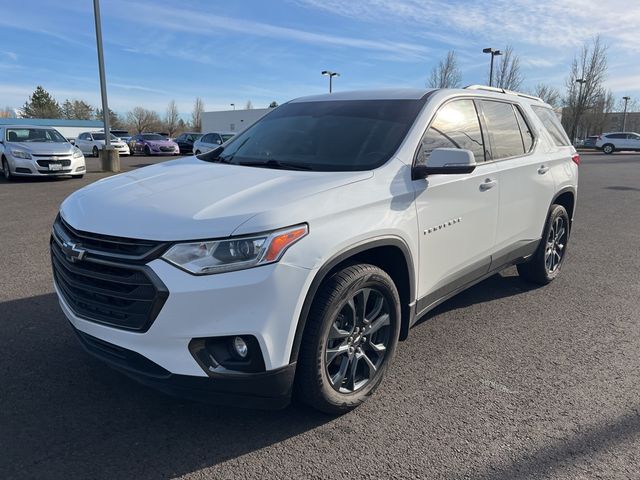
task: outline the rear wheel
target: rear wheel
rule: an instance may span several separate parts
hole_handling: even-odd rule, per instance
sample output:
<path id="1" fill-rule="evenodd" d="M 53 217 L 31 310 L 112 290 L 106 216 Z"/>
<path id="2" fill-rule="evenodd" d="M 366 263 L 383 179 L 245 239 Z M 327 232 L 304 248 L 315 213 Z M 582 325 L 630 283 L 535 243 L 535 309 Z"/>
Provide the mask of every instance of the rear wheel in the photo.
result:
<path id="1" fill-rule="evenodd" d="M 565 258 L 570 230 L 570 221 L 566 209 L 560 205 L 554 204 L 551 208 L 545 227 L 544 233 L 539 246 L 531 260 L 517 266 L 519 275 L 528 281 L 542 285 L 548 284 L 557 277 Z"/>
<path id="2" fill-rule="evenodd" d="M 98 156 L 99 158 L 99 151 L 97 147 L 98 146 L 94 146 L 92 150 L 92 152 L 93 156 L 97 158 Z"/>
<path id="3" fill-rule="evenodd" d="M 320 288 L 310 310 L 300 352 L 296 380 L 296 395 L 299 400 L 326 413 L 339 414 L 347 412 L 364 402 L 379 386 L 395 352 L 400 330 L 400 299 L 395 285 L 387 273 L 374 265 L 360 264 L 346 267 L 326 280 Z"/>
<path id="4" fill-rule="evenodd" d="M 151 151 L 149 147 L 150 146 L 145 146 L 144 148 L 144 152 L 146 156 L 150 156 L 151 155 Z"/>
<path id="5" fill-rule="evenodd" d="M 10 171 L 9 165 L 7 160 L 3 156 L 2 161 L 2 166 L 4 178 L 8 181 L 12 181 L 14 177 Z"/>
<path id="6" fill-rule="evenodd" d="M 602 147 L 602 151 L 606 154 L 612 154 L 615 150 L 615 149 L 614 145 L 610 144 L 606 144 Z"/>

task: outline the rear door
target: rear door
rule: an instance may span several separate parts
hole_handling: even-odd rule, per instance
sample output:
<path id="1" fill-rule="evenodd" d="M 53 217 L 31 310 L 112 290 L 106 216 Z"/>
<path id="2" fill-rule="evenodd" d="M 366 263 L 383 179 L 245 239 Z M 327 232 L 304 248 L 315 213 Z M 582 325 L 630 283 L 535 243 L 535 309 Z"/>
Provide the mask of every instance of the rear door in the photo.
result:
<path id="1" fill-rule="evenodd" d="M 499 210 L 495 250 L 493 256 L 494 268 L 521 256 L 530 254 L 537 245 L 555 190 L 555 184 L 551 171 L 555 162 L 562 161 L 557 152 L 549 152 L 543 155 L 533 153 L 536 139 L 533 132 L 531 118 L 526 118 L 522 108 L 517 104 L 506 101 L 490 100 L 480 100 L 482 113 L 489 135 L 491 150 L 491 159 L 497 167 L 497 175 L 500 186 Z"/>
<path id="2" fill-rule="evenodd" d="M 422 311 L 438 300 L 485 274 L 489 270 L 491 252 L 494 243 L 498 212 L 499 184 L 496 179 L 496 168 L 494 164 L 485 162 L 485 145 L 474 100 L 467 98 L 453 99 L 441 106 L 421 140 L 414 163 L 424 163 L 434 148 L 461 148 L 473 151 L 477 164 L 475 170 L 469 174 L 430 175 L 426 180 L 414 180 L 413 184 L 416 194 L 416 205 L 420 236 L 418 302 L 418 310 Z"/>

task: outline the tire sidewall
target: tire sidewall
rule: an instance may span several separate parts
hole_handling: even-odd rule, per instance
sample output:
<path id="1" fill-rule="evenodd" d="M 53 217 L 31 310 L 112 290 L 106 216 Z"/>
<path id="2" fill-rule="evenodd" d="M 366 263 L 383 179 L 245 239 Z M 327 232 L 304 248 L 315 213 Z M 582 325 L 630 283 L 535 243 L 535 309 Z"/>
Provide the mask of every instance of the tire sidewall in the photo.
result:
<path id="1" fill-rule="evenodd" d="M 550 213 L 548 219 L 543 238 L 542 246 L 542 261 L 544 265 L 546 259 L 544 256 L 549 232 L 556 218 L 562 216 L 565 223 L 565 227 L 567 231 L 566 236 L 566 240 L 560 262 L 557 268 L 552 272 L 548 272 L 545 265 L 545 272 L 548 279 L 550 281 L 556 278 L 559 274 L 565 261 L 571 232 L 571 226 L 567 211 L 563 206 L 555 204 L 552 208 Z"/>
<path id="2" fill-rule="evenodd" d="M 12 176 L 9 165 L 8 161 L 4 157 L 2 160 L 3 177 L 4 177 L 6 181 L 11 181 L 13 177 Z"/>
<path id="3" fill-rule="evenodd" d="M 347 408 L 360 404 L 378 388 L 393 357 L 398 341 L 400 329 L 400 299 L 396 288 L 391 279 L 383 271 L 372 273 L 368 272 L 351 284 L 325 308 L 320 331 L 319 340 L 315 346 L 315 354 L 316 364 L 320 370 L 319 375 L 319 387 L 321 395 L 330 405 Z M 336 317 L 347 301 L 354 296 L 357 291 L 366 287 L 374 288 L 382 293 L 389 305 L 391 321 L 390 341 L 383 362 L 374 379 L 357 391 L 350 393 L 340 393 L 333 388 L 326 373 L 326 365 L 325 348 L 329 331 Z"/>
<path id="4" fill-rule="evenodd" d="M 611 154 L 614 152 L 614 148 L 612 145 L 608 144 L 603 147 L 603 152 L 606 154 Z"/>

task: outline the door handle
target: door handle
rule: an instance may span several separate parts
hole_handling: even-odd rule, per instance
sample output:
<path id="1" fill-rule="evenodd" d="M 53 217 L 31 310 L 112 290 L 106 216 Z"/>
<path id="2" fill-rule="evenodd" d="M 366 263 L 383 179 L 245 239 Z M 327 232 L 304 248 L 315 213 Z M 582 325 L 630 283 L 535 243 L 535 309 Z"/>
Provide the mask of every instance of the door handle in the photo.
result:
<path id="1" fill-rule="evenodd" d="M 543 174 L 547 173 L 549 169 L 550 168 L 544 165 L 541 165 L 538 170 L 538 173 L 542 175 Z"/>
<path id="2" fill-rule="evenodd" d="M 486 191 L 492 188 L 496 185 L 497 185 L 497 181 L 493 179 L 489 178 L 488 178 L 481 184 L 480 185 L 480 190 L 482 191 Z"/>

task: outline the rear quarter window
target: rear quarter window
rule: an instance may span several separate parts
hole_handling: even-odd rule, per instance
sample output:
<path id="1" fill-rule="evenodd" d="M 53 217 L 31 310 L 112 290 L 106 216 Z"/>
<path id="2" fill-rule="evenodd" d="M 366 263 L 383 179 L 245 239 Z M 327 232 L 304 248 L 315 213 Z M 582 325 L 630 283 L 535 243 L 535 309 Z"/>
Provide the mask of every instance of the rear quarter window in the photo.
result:
<path id="1" fill-rule="evenodd" d="M 556 146 L 569 146 L 570 142 L 568 137 L 561 124 L 556 114 L 550 108 L 535 106 L 531 106 L 532 110 L 540 120 L 552 139 Z"/>

